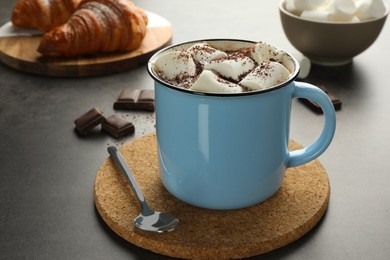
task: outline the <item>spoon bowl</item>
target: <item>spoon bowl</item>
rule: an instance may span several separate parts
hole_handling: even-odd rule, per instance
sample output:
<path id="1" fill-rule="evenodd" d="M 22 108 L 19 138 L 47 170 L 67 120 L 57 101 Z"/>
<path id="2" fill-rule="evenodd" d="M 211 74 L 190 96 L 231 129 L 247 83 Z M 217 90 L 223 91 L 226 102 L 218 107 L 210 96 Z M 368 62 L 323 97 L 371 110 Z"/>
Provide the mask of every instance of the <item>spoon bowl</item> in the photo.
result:
<path id="1" fill-rule="evenodd" d="M 170 213 L 154 211 L 152 215 L 147 215 L 149 216 L 144 215 L 141 213 L 138 217 L 134 219 L 134 225 L 138 228 L 142 230 L 149 231 L 160 233 L 172 231 L 176 228 L 179 223 L 178 219 Z"/>
<path id="2" fill-rule="evenodd" d="M 107 150 L 111 157 L 115 162 L 125 176 L 127 180 L 135 194 L 140 204 L 141 208 L 141 212 L 139 216 L 134 219 L 134 225 L 141 230 L 160 233 L 172 231 L 178 227 L 179 221 L 176 217 L 169 213 L 164 212 L 160 212 L 152 210 L 147 203 L 141 190 L 139 186 L 134 177 L 132 172 L 127 165 L 126 161 L 115 146 L 110 146 Z"/>

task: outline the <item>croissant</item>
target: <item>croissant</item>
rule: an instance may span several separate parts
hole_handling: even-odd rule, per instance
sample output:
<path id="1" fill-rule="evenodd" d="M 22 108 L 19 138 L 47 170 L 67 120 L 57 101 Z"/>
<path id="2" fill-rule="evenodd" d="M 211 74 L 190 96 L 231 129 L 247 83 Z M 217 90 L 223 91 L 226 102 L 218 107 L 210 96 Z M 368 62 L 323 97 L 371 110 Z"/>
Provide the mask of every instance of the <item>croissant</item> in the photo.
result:
<path id="1" fill-rule="evenodd" d="M 121 51 L 130 51 L 139 47 L 146 33 L 146 28 L 148 21 L 146 13 L 141 9 L 137 7 L 129 0 L 81 0 L 79 7 L 72 15 L 66 23 L 52 30 L 44 35 L 38 48 L 38 52 L 45 56 L 54 57 L 65 57 L 78 56 L 91 53 Z"/>
<path id="2" fill-rule="evenodd" d="M 81 0 L 19 0 L 14 7 L 12 12 L 11 19 L 13 25 L 17 27 L 33 29 L 37 29 L 43 32 L 46 32 L 56 27 L 65 23 L 76 9 L 78 4 Z"/>

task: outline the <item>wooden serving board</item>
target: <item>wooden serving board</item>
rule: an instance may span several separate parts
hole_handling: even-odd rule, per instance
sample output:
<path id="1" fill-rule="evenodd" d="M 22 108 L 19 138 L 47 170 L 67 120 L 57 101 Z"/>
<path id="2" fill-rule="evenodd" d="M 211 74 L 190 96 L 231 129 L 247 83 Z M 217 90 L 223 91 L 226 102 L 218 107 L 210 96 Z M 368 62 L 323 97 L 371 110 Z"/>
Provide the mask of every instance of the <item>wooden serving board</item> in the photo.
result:
<path id="1" fill-rule="evenodd" d="M 41 56 L 37 51 L 41 37 L 38 35 L 32 36 L 14 35 L 0 36 L 0 60 L 7 65 L 18 70 L 31 73 L 50 76 L 67 77 L 75 77 L 103 75 L 125 71 L 139 66 L 145 64 L 154 53 L 165 46 L 170 44 L 172 39 L 172 25 L 164 18 L 148 11 L 149 22 L 147 32 L 139 48 L 130 52 L 121 52 L 109 54 L 99 54 L 73 58 L 50 58 Z"/>

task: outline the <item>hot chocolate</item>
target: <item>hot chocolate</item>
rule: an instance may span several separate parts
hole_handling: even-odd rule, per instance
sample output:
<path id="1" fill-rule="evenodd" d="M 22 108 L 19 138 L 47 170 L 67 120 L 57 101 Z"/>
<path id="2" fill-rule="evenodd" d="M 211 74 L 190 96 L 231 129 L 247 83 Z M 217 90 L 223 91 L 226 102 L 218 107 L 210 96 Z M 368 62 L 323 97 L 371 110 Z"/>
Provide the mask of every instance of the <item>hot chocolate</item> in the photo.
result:
<path id="1" fill-rule="evenodd" d="M 237 93 L 249 91 L 268 89 L 278 85 L 288 80 L 294 70 L 294 63 L 288 54 L 264 42 L 255 43 L 249 46 L 247 44 L 241 48 L 229 49 L 228 47 L 224 48 L 220 45 L 214 46 L 212 42 L 202 42 L 194 44 L 188 48 L 179 50 L 177 49 L 162 54 L 154 61 L 153 68 L 160 78 L 169 84 L 195 91 L 209 93 Z"/>

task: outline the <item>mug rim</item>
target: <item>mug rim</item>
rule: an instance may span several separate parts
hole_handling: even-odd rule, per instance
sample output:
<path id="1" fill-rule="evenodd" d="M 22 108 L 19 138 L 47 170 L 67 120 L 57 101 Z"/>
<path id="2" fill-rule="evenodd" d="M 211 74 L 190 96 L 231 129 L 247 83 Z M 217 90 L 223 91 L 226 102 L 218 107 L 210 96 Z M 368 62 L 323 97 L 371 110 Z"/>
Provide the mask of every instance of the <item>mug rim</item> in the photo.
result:
<path id="1" fill-rule="evenodd" d="M 240 39 L 218 38 L 211 38 L 209 39 L 204 39 L 187 41 L 167 46 L 161 49 L 154 54 L 152 56 L 149 60 L 147 66 L 147 70 L 150 76 L 157 82 L 164 86 L 177 91 L 184 92 L 190 94 L 202 96 L 221 96 L 225 97 L 238 96 L 244 96 L 260 94 L 273 91 L 281 88 L 288 85 L 293 82 L 299 73 L 300 67 L 299 63 L 295 57 L 288 52 L 284 50 L 283 51 L 291 58 L 294 63 L 294 70 L 289 78 L 289 79 L 270 88 L 266 89 L 246 91 L 247 92 L 231 93 L 202 92 L 188 89 L 170 84 L 164 81 L 157 76 L 153 68 L 153 61 L 162 53 L 171 49 L 184 45 L 193 43 L 204 42 L 217 42 L 221 41 L 238 42 L 251 43 L 255 44 L 259 41 L 245 40 Z"/>

